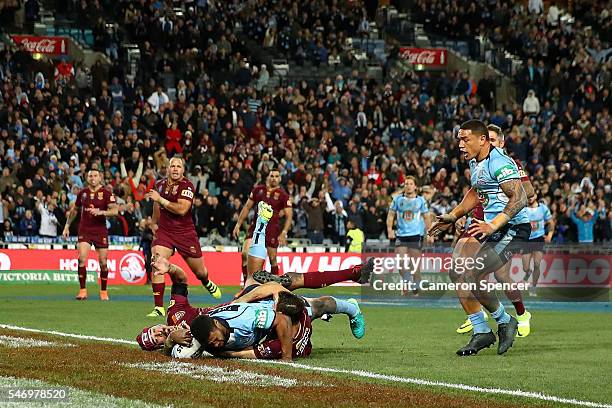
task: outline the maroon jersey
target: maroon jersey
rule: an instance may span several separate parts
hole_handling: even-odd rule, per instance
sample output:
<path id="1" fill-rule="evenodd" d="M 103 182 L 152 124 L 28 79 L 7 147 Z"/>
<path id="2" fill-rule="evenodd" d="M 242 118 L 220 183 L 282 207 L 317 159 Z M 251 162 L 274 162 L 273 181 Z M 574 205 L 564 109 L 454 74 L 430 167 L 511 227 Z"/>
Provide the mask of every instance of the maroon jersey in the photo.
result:
<path id="1" fill-rule="evenodd" d="M 192 204 L 194 196 L 194 186 L 187 178 L 183 177 L 182 179 L 174 183 L 168 178 L 160 180 L 156 183 L 155 188 L 161 196 L 171 202 L 178 202 L 179 199 L 187 200 Z M 191 206 L 185 215 L 176 214 L 160 206 L 160 214 L 158 222 L 159 229 L 165 231 L 170 231 L 173 233 L 190 231 L 195 231 L 195 227 L 192 218 L 192 213 Z"/>
<path id="2" fill-rule="evenodd" d="M 257 217 L 258 203 L 262 201 L 270 205 L 274 212 L 273 216 L 268 223 L 267 231 L 280 231 L 279 227 L 280 213 L 284 208 L 291 208 L 292 206 L 288 193 L 280 187 L 269 191 L 265 185 L 256 185 L 252 190 L 249 197 L 254 203 L 255 215 L 252 226 L 254 227 Z"/>
<path id="3" fill-rule="evenodd" d="M 78 193 L 76 201 L 76 206 L 81 208 L 81 217 L 79 227 L 79 235 L 93 235 L 98 234 L 107 235 L 108 233 L 106 226 L 106 217 L 102 215 L 96 216 L 85 210 L 88 208 L 96 208 L 102 210 L 107 210 L 111 204 L 115 204 L 116 202 L 114 195 L 109 191 L 103 187 L 101 187 L 94 191 L 89 188 L 84 188 Z"/>
<path id="4" fill-rule="evenodd" d="M 186 296 L 173 294 L 167 312 L 167 325 L 173 326 L 182 324 L 183 322 L 188 325 L 198 316 L 203 315 L 215 308 L 229 304 L 231 302 L 223 303 L 223 304 L 205 308 L 191 306 L 187 297 Z"/>
<path id="5" fill-rule="evenodd" d="M 517 160 L 513 158 L 514 161 L 518 169 L 518 172 L 521 182 L 524 182 L 529 181 L 529 178 L 521 164 L 520 161 Z"/>
<path id="6" fill-rule="evenodd" d="M 293 337 L 292 346 L 292 358 L 307 357 L 311 354 L 312 348 L 311 340 L 312 332 L 312 322 L 306 310 L 304 310 L 298 324 L 297 331 Z M 271 332 L 264 341 L 259 344 L 254 346 L 254 350 L 255 354 L 258 359 L 278 359 L 282 358 L 282 346 L 280 341 L 277 337 L 275 332 Z"/>

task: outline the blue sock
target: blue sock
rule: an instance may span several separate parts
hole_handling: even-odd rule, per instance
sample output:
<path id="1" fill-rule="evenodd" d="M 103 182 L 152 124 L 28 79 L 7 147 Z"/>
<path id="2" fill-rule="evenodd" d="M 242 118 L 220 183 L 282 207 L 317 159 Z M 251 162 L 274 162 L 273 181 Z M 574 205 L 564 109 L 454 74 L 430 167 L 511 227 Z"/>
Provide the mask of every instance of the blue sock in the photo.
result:
<path id="1" fill-rule="evenodd" d="M 257 258 L 266 259 L 267 255 L 266 242 L 266 232 L 267 222 L 258 216 L 248 254 Z"/>
<path id="2" fill-rule="evenodd" d="M 505 310 L 504 306 L 500 303 L 499 304 L 498 308 L 495 312 L 491 313 L 491 316 L 495 319 L 498 324 L 504 324 L 509 322 L 510 320 L 510 316 Z"/>
<path id="3" fill-rule="evenodd" d="M 351 319 L 355 317 L 359 314 L 359 310 L 358 306 L 350 302 L 334 298 L 334 299 L 336 303 L 336 313 L 340 313 L 348 315 Z"/>
<path id="4" fill-rule="evenodd" d="M 468 315 L 469 319 L 473 326 L 473 330 L 474 334 L 481 333 L 486 333 L 491 332 L 491 328 L 490 328 L 485 320 L 485 316 L 483 310 L 473 314 Z"/>

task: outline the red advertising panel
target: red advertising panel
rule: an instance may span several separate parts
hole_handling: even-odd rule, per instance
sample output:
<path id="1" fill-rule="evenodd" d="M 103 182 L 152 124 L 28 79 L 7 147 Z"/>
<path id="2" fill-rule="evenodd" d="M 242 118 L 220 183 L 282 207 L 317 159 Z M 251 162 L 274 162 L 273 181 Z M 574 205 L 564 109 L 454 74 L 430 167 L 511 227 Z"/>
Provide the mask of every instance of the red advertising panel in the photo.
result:
<path id="1" fill-rule="evenodd" d="M 417 48 L 401 47 L 399 53 L 399 57 L 412 64 L 430 66 L 443 66 L 447 65 L 447 49 L 429 48 Z"/>
<path id="2" fill-rule="evenodd" d="M 36 53 L 52 55 L 68 55 L 68 40 L 66 37 L 44 36 L 20 35 L 16 35 L 11 35 L 11 37 L 16 44 L 23 46 L 25 50 L 31 53 Z"/>
<path id="3" fill-rule="evenodd" d="M 24 282 L 77 282 L 76 277 L 78 262 L 76 250 L 8 250 L 0 250 L 0 284 Z M 612 285 L 612 255 L 545 255 L 541 265 L 541 275 L 538 286 L 563 287 L 608 287 Z M 307 272 L 345 269 L 362 262 L 362 257 L 356 254 L 336 253 L 279 253 L 278 260 L 281 272 Z M 137 251 L 116 250 L 108 252 L 109 285 L 133 284 L 138 285 L 146 284 L 146 277 L 143 254 Z M 204 260 L 212 280 L 219 285 L 239 285 L 241 281 L 241 254 L 237 252 L 204 252 Z M 423 254 L 431 261 L 421 266 L 422 273 L 446 273 L 449 255 Z M 515 282 L 522 281 L 524 277 L 520 256 L 512 260 L 511 276 Z M 180 256 L 176 255 L 170 261 L 188 271 L 189 284 L 200 284 Z M 87 261 L 87 271 L 100 271 L 96 253 L 92 251 Z M 383 263 L 383 257 L 379 263 L 375 261 L 375 274 L 379 268 L 382 273 L 390 272 Z"/>

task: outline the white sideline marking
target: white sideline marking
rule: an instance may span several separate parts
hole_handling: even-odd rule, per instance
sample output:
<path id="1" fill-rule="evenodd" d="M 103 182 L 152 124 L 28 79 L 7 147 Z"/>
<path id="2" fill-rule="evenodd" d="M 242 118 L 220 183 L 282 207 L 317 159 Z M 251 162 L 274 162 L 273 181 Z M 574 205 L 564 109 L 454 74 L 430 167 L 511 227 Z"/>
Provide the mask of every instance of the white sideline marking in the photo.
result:
<path id="1" fill-rule="evenodd" d="M 449 383 L 415 378 L 394 376 L 358 370 L 348 370 L 335 368 L 311 366 L 304 364 L 265 360 L 243 360 L 247 362 L 256 362 L 262 364 L 269 364 L 286 365 L 295 368 L 313 371 L 343 374 L 347 374 L 360 377 L 376 379 L 400 383 L 430 386 L 471 391 L 478 393 L 483 393 L 514 396 L 534 399 L 546 401 L 597 408 L 612 408 L 612 404 L 587 401 L 569 398 L 558 397 L 537 392 L 531 392 L 519 390 L 512 390 L 497 388 L 487 388 L 455 383 Z M 57 335 L 59 336 L 93 340 L 124 344 L 136 345 L 136 341 L 99 337 L 35 329 L 3 324 L 0 324 L 0 328 Z"/>
<path id="2" fill-rule="evenodd" d="M 263 387 L 282 387 L 286 388 L 300 386 L 322 386 L 321 382 L 302 382 L 292 378 L 287 378 L 275 375 L 260 374 L 255 372 L 238 369 L 228 369 L 221 367 L 208 366 L 184 362 L 172 361 L 162 363 L 158 362 L 127 364 L 116 363 L 129 368 L 135 368 L 169 374 L 184 375 L 196 379 L 200 379 L 223 383 L 231 383 L 243 385 Z"/>
<path id="3" fill-rule="evenodd" d="M 17 330 L 35 333 L 49 334 L 56 335 L 62 337 L 73 338 L 87 340 L 92 340 L 105 342 L 122 344 L 137 345 L 137 341 L 132 341 L 121 339 L 93 336 L 77 334 L 69 333 L 47 330 L 43 330 L 3 324 L 0 324 L 0 328 L 13 330 Z"/>
<path id="4" fill-rule="evenodd" d="M 53 342 L 49 341 L 33 339 L 34 338 L 27 338 L 8 336 L 0 335 L 0 346 L 3 346 L 13 348 L 20 348 L 43 347 L 75 347 L 75 344 Z"/>

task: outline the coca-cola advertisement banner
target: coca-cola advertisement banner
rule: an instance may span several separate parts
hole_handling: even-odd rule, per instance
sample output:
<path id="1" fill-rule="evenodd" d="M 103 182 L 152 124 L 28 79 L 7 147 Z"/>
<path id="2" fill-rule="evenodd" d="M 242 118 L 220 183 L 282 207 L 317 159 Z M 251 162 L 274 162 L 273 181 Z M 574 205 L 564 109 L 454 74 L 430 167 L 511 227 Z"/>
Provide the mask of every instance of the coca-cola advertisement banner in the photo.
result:
<path id="1" fill-rule="evenodd" d="M 66 37 L 46 36 L 17 35 L 15 34 L 10 36 L 17 46 L 23 46 L 25 50 L 31 53 L 37 53 L 51 55 L 67 55 L 69 51 L 68 46 L 68 40 Z"/>
<path id="2" fill-rule="evenodd" d="M 431 48 L 412 48 L 404 47 L 400 49 L 399 54 L 400 58 L 407 61 L 412 64 L 416 65 L 435 66 L 443 66 L 447 65 L 447 49 Z"/>
<path id="3" fill-rule="evenodd" d="M 77 282 L 76 277 L 78 262 L 76 250 L 7 250 L 0 250 L 0 284 L 36 282 L 60 283 Z M 541 266 L 541 274 L 538 286 L 547 287 L 610 287 L 612 283 L 612 255 L 544 255 Z M 278 254 L 279 269 L 282 273 L 293 272 L 299 273 L 345 269 L 362 262 L 362 258 L 359 254 L 341 253 L 291 253 Z M 144 258 L 141 252 L 135 251 L 118 250 L 108 252 L 109 285 L 142 285 L 146 283 L 146 276 Z M 241 281 L 241 254 L 237 252 L 204 252 L 203 257 L 211 278 L 219 285 L 239 285 Z M 520 256 L 513 257 L 510 273 L 513 280 L 517 282 L 523 281 L 525 274 Z M 200 284 L 181 257 L 175 254 L 170 261 L 185 269 L 189 278 L 189 284 L 196 285 Z M 95 251 L 91 251 L 86 264 L 88 271 L 99 272 L 99 265 Z M 422 267 L 422 272 L 435 274 L 448 272 L 443 268 Z M 449 254 L 424 254 L 422 255 L 443 261 L 448 258 Z M 265 268 L 269 270 L 268 262 Z M 170 283 L 169 276 L 166 281 Z"/>

